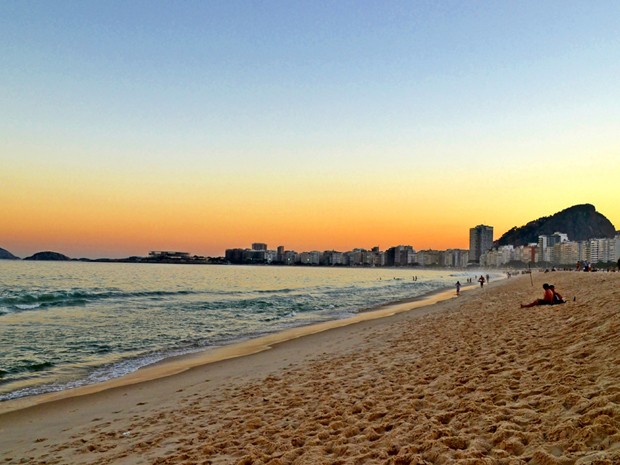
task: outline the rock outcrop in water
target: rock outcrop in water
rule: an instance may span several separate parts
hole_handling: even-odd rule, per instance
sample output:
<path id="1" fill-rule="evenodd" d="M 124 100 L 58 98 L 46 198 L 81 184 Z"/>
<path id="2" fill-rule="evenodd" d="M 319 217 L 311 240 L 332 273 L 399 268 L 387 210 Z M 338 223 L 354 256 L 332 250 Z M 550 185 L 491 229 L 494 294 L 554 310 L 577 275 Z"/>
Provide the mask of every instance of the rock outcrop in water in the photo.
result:
<path id="1" fill-rule="evenodd" d="M 14 255 L 5 249 L 1 248 L 0 249 L 0 259 L 18 260 L 20 258 L 15 256 Z"/>
<path id="2" fill-rule="evenodd" d="M 49 251 L 45 251 L 43 252 L 38 252 L 31 256 L 24 259 L 25 260 L 51 261 L 65 261 L 72 260 L 68 257 L 60 253 Z"/>

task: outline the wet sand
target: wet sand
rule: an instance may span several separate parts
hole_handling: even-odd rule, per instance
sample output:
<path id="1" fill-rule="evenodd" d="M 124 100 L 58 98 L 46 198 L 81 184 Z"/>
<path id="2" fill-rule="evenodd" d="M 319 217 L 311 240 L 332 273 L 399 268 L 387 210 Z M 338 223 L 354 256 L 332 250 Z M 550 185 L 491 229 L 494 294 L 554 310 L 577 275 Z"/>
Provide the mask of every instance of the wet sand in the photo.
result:
<path id="1" fill-rule="evenodd" d="M 213 354 L 178 361 L 178 366 L 169 365 L 138 372 L 133 380 L 100 385 L 84 391 L 0 405 L 0 459 L 0 463 L 65 464 L 380 464 L 610 464 L 620 464 L 620 274 L 555 272 L 533 274 L 534 287 L 526 275 L 463 292 L 461 296 L 405 312 L 330 329 L 320 328 L 308 336 L 294 333 L 233 350 L 225 360 L 208 363 Z M 565 298 L 577 299 L 560 306 L 520 309 L 518 305 L 542 296 L 542 282 L 552 282 Z"/>

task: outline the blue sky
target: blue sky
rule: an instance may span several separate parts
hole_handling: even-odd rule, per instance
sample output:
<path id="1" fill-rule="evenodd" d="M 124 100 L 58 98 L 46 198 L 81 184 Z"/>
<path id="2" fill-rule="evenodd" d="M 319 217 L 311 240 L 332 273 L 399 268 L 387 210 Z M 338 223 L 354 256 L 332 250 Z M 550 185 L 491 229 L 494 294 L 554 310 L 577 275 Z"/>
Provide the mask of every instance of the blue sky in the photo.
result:
<path id="1" fill-rule="evenodd" d="M 3 4 L 2 37 L 7 65 L 2 73 L 13 115 L 32 124 L 42 119 L 45 130 L 55 118 L 54 132 L 73 134 L 74 125 L 97 137 L 111 130 L 120 132 L 119 137 L 154 139 L 160 131 L 175 133 L 177 138 L 196 137 L 210 144 L 236 142 L 239 129 L 249 134 L 247 140 L 258 144 L 304 137 L 336 142 L 373 133 L 375 138 L 399 137 L 408 127 L 421 134 L 453 124 L 470 129 L 474 122 L 496 126 L 499 116 L 510 131 L 510 119 L 531 117 L 534 109 L 559 117 L 573 105 L 619 96 L 613 77 L 619 66 L 617 21 L 620 5 L 606 2 L 402 2 L 15 2 Z"/>

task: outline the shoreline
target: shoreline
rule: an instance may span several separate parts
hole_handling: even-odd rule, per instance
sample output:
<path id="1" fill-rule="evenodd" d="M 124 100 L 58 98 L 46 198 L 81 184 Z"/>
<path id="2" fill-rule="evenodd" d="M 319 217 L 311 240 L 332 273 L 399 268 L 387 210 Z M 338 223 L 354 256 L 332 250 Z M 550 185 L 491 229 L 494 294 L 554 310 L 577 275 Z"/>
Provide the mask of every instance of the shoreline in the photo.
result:
<path id="1" fill-rule="evenodd" d="M 11 412 L 54 401 L 91 394 L 180 374 L 190 369 L 231 359 L 250 355 L 271 349 L 275 345 L 317 333 L 356 324 L 363 321 L 370 321 L 432 305 L 441 301 L 456 297 L 455 291 L 447 286 L 407 299 L 390 302 L 359 310 L 349 317 L 304 325 L 290 328 L 272 333 L 235 342 L 218 347 L 204 349 L 194 352 L 167 357 L 157 362 L 145 366 L 119 377 L 91 384 L 87 384 L 68 389 L 21 397 L 0 402 L 0 415 Z M 461 293 L 477 288 L 475 283 L 462 286 Z M 497 278 L 494 282 L 501 281 Z"/>
<path id="2" fill-rule="evenodd" d="M 617 310 L 620 274 L 560 272 L 525 276 L 493 282 L 487 287 L 418 308 L 274 343 L 266 350 L 190 368 L 178 374 L 66 398 L 0 414 L 0 456 L 6 464 L 57 465 L 79 463 L 84 465 L 209 464 L 280 465 L 298 463 L 355 465 L 360 463 L 405 464 L 488 463 L 496 465 L 611 465 L 620 463 L 620 315 Z M 563 305 L 519 309 L 519 304 L 540 297 L 542 281 L 553 283 L 569 302 Z"/>
<path id="3" fill-rule="evenodd" d="M 430 286 L 425 283 L 420 287 L 401 286 L 394 294 L 387 285 L 387 291 L 380 286 L 378 295 L 365 297 L 372 288 L 370 284 L 363 294 L 349 296 L 345 294 L 342 299 L 331 301 L 332 297 L 323 302 L 325 308 L 317 307 L 317 313 L 308 315 L 304 313 L 288 315 L 274 322 L 258 325 L 252 331 L 231 330 L 223 337 L 218 337 L 217 330 L 200 341 L 200 335 L 194 335 L 201 344 L 191 344 L 191 340 L 186 344 L 154 344 L 151 348 L 141 344 L 133 347 L 134 351 L 126 355 L 121 351 L 111 350 L 109 356 L 94 359 L 89 369 L 83 369 L 78 365 L 73 365 L 70 356 L 66 361 L 61 359 L 57 368 L 53 363 L 49 373 L 35 373 L 31 377 L 27 371 L 24 375 L 13 376 L 12 372 L 4 379 L 5 383 L 0 402 L 0 413 L 6 403 L 49 394 L 54 394 L 120 378 L 147 367 L 182 357 L 188 357 L 255 338 L 296 327 L 312 325 L 325 321 L 348 319 L 358 314 L 372 312 L 390 305 L 404 303 L 426 298 L 428 288 L 439 285 L 448 290 L 451 286 L 438 274 L 439 280 Z M 51 352 L 50 357 L 42 357 L 43 361 L 49 360 L 57 361 L 52 357 L 58 352 Z M 183 318 L 175 318 L 176 325 L 183 325 Z M 426 292 L 420 296 L 410 297 L 417 292 Z M 32 306 L 46 305 L 35 299 L 37 304 Z M 285 307 L 289 302 L 282 301 Z M 66 298 L 61 294 L 59 300 Z M 106 341 L 97 337 L 97 341 Z M 13 355 L 9 347 L 9 356 Z M 57 342 L 52 351 L 58 347 Z M 71 305 L 71 294 L 68 299 Z M 382 280 L 380 274 L 376 278 Z M 13 367 L 10 363 L 8 370 Z M 99 298 L 95 292 L 94 297 Z"/>

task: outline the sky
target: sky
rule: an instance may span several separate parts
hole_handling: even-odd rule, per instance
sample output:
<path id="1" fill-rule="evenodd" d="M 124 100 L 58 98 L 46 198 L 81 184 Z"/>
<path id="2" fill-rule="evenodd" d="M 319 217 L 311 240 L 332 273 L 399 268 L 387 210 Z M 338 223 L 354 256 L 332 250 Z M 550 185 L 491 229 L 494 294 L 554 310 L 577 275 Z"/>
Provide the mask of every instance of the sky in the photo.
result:
<path id="1" fill-rule="evenodd" d="M 255 241 L 299 251 L 412 245 L 416 249 L 469 248 L 469 228 L 480 224 L 493 225 L 496 239 L 509 229 L 580 203 L 591 203 L 620 230 L 620 1 L 271 1 L 181 1 L 0 1 L 0 246 L 23 258 L 44 249 L 85 258 L 143 256 L 152 250 L 173 250 L 220 257 L 227 248 L 248 247 Z"/>

